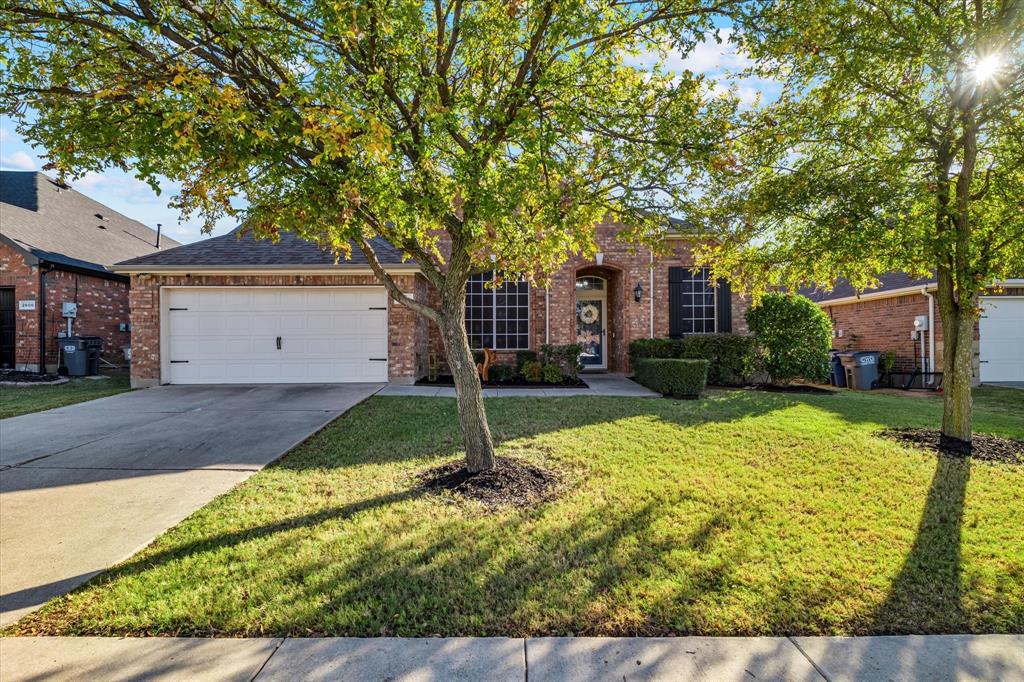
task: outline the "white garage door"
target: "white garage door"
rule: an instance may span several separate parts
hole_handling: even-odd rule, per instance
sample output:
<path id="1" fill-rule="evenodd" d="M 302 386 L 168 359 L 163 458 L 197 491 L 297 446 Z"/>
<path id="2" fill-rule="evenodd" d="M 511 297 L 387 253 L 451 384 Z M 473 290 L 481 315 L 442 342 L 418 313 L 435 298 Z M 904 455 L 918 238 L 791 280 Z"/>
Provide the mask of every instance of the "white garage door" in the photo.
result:
<path id="1" fill-rule="evenodd" d="M 1024 298 L 994 297 L 982 298 L 984 308 L 980 323 L 980 378 L 982 382 L 1024 381 Z"/>
<path id="2" fill-rule="evenodd" d="M 170 383 L 187 384 L 234 383 L 305 383 L 382 382 L 387 380 L 387 297 L 383 288 L 227 287 L 165 289 L 167 327 L 163 351 L 165 374 Z"/>

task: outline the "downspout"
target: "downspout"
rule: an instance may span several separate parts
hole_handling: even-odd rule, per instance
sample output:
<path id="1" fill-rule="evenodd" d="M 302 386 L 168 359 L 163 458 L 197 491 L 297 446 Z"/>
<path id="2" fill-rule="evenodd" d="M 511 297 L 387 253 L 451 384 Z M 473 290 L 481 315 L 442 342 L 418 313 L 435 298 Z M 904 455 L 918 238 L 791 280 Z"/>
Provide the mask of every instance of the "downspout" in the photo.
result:
<path id="1" fill-rule="evenodd" d="M 46 366 L 45 362 L 46 354 L 46 321 L 45 317 L 46 311 L 46 294 L 45 279 L 46 267 L 44 263 L 40 261 L 39 266 L 39 297 L 40 301 L 39 320 L 39 374 L 46 374 Z"/>
<path id="2" fill-rule="evenodd" d="M 548 286 L 545 290 L 545 344 L 550 344 L 550 326 L 549 303 L 549 296 L 550 290 Z"/>
<path id="3" fill-rule="evenodd" d="M 934 348 L 935 340 L 934 307 L 934 296 L 928 292 L 927 287 L 922 287 L 921 293 L 928 299 L 928 321 L 929 325 L 928 338 L 928 366 L 930 375 L 927 382 L 930 385 L 934 383 L 935 363 L 935 352 Z"/>
<path id="4" fill-rule="evenodd" d="M 654 261 L 653 252 L 651 250 L 649 260 L 649 296 L 650 300 L 649 313 L 649 338 L 653 340 L 654 336 Z"/>

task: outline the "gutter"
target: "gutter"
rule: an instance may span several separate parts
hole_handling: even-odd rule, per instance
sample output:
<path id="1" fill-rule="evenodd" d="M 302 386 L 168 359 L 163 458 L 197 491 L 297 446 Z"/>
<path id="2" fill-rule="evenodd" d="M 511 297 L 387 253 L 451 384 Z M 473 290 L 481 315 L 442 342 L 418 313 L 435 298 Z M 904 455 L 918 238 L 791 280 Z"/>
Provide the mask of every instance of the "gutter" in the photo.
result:
<path id="1" fill-rule="evenodd" d="M 933 295 L 928 291 L 928 287 L 922 287 L 921 292 L 928 300 L 928 319 L 929 323 L 928 340 L 929 351 L 928 354 L 928 363 L 929 371 L 931 375 L 928 380 L 929 385 L 934 384 L 935 362 L 935 330 L 934 307 L 935 299 Z"/>
<path id="2" fill-rule="evenodd" d="M 653 251 L 651 251 L 649 261 L 649 295 L 650 299 L 649 314 L 649 338 L 654 340 L 654 308 L 655 304 L 654 295 L 654 258 Z"/>
<path id="3" fill-rule="evenodd" d="M 180 265 L 114 265 L 113 271 L 122 275 L 137 275 L 141 274 L 158 275 L 189 275 L 193 274 L 212 275 L 279 275 L 284 274 L 309 275 L 352 275 L 375 274 L 371 268 L 363 266 L 348 266 L 326 267 L 322 265 L 310 266 L 284 265 L 276 266 L 244 265 L 240 266 Z M 414 274 L 422 271 L 418 265 L 402 265 L 400 266 L 387 266 L 383 269 L 388 273 L 403 274 Z"/>

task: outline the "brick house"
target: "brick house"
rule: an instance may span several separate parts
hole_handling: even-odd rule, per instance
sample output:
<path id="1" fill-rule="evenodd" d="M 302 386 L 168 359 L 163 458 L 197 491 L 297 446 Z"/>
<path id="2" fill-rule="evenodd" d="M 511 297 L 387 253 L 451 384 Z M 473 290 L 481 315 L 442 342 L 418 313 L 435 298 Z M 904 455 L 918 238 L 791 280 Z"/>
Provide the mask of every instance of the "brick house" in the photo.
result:
<path id="1" fill-rule="evenodd" d="M 350 259 L 336 264 L 333 255 L 286 232 L 277 243 L 234 233 L 119 263 L 115 270 L 131 277 L 132 381 L 136 387 L 168 383 L 236 383 L 386 381 L 409 384 L 425 374 L 432 358 L 445 363 L 435 325 L 389 298 L 357 248 Z M 659 258 L 644 248 L 633 249 L 615 239 L 622 226 L 604 222 L 594 227 L 599 252 L 595 259 L 571 258 L 552 278 L 547 289 L 513 281 L 496 289 L 485 284 L 490 274 L 477 275 L 468 283 L 466 297 L 467 332 L 474 348 L 495 348 L 501 361 L 512 362 L 518 350 L 538 350 L 542 344 L 585 343 L 584 366 L 589 370 L 623 372 L 628 370 L 628 346 L 632 339 L 696 333 L 745 332 L 746 301 L 730 293 L 728 285 L 709 281 L 707 268 L 694 269 L 689 245 L 677 222 L 670 237 L 673 255 Z M 414 264 L 386 242 L 379 240 L 373 245 L 380 261 L 403 291 L 422 301 L 436 294 Z"/>
<path id="2" fill-rule="evenodd" d="M 896 370 L 943 372 L 942 326 L 938 310 L 936 279 L 930 277 L 914 279 L 902 272 L 892 272 L 879 277 L 880 287 L 857 293 L 846 281 L 840 281 L 832 291 L 806 290 L 802 292 L 818 304 L 832 319 L 834 330 L 834 349 L 841 350 L 893 351 L 896 356 Z M 977 382 L 1024 382 L 1024 278 L 997 283 L 982 298 L 983 313 L 975 330 L 974 375 Z"/>
<path id="3" fill-rule="evenodd" d="M 123 348 L 130 344 L 128 299 L 130 279 L 109 269 L 116 262 L 180 245 L 166 237 L 158 247 L 158 233 L 138 223 L 38 172 L 0 171 L 0 368 L 38 371 L 41 365 L 54 372 L 58 362 L 58 335 L 66 333 L 67 321 L 63 314 L 64 303 L 77 304 L 77 316 L 73 321 L 73 334 L 103 337 L 105 360 L 124 365 Z"/>

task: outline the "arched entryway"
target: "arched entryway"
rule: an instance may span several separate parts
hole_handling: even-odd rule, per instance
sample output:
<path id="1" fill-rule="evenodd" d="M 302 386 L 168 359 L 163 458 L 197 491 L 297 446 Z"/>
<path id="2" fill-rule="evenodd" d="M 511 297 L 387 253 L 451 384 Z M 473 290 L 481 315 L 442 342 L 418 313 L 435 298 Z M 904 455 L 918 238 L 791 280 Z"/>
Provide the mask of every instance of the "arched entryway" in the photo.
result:
<path id="1" fill-rule="evenodd" d="M 625 323 L 623 316 L 622 270 L 606 261 L 602 265 L 587 264 L 577 268 L 575 274 L 575 341 L 585 346 L 583 361 L 585 371 L 624 371 L 624 355 L 620 337 Z"/>
<path id="2" fill-rule="evenodd" d="M 580 361 L 585 370 L 606 370 L 608 366 L 608 282 L 606 278 L 595 275 L 583 275 L 576 278 L 575 288 L 576 294 L 576 339 L 583 347 Z"/>

